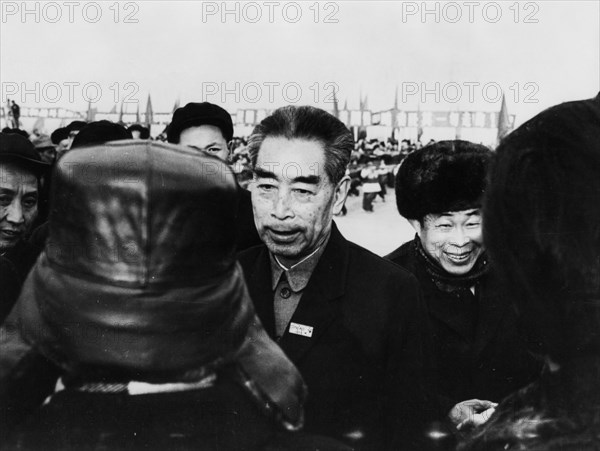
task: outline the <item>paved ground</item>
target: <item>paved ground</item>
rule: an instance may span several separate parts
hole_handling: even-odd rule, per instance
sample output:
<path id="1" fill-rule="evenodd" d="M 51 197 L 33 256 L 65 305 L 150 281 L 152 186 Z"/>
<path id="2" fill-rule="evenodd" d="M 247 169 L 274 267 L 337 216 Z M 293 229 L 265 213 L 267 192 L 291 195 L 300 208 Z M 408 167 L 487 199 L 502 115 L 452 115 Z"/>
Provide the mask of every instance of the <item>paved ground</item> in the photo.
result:
<path id="1" fill-rule="evenodd" d="M 385 204 L 378 196 L 374 204 L 374 213 L 368 213 L 362 210 L 362 194 L 358 197 L 353 196 L 348 198 L 346 204 L 348 211 L 346 216 L 339 216 L 334 219 L 344 237 L 366 248 L 379 255 L 384 256 L 405 242 L 410 240 L 414 237 L 415 231 L 406 220 L 400 216 L 397 211 L 393 189 L 388 189 Z"/>

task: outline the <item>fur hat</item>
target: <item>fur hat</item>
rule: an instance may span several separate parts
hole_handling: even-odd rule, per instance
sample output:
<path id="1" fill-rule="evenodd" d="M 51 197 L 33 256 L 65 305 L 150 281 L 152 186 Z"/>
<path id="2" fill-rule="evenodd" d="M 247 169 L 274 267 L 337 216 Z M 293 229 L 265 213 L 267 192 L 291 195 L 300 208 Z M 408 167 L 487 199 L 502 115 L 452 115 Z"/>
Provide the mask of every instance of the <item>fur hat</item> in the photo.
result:
<path id="1" fill-rule="evenodd" d="M 440 214 L 444 212 L 457 211 L 480 207 L 485 185 L 487 167 L 492 155 L 491 150 L 484 146 L 461 140 L 435 142 L 409 154 L 403 162 L 396 176 L 396 199 L 398 210 L 402 216 L 408 219 L 422 220 L 427 214 Z"/>

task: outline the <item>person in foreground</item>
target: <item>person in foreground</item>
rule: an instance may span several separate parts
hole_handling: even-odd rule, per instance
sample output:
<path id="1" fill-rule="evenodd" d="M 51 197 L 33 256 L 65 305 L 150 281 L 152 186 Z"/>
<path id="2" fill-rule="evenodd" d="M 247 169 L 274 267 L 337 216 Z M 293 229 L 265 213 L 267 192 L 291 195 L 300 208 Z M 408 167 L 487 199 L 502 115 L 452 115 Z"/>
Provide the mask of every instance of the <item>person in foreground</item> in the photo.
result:
<path id="1" fill-rule="evenodd" d="M 21 336 L 31 347 L 31 352 L 40 353 L 56 363 L 63 371 L 57 391 L 11 433 L 3 448 L 19 450 L 106 449 L 182 450 L 347 449 L 334 441 L 291 433 L 302 428 L 305 386 L 296 368 L 265 332 L 256 316 L 235 256 L 235 228 L 233 223 L 238 195 L 234 174 L 225 164 L 192 150 L 150 141 L 123 141 L 69 151 L 59 162 L 55 172 L 48 244 L 28 277 L 18 302 Z M 91 161 L 103 181 L 89 184 L 85 173 L 76 171 Z M 205 162 L 222 165 L 217 172 L 206 169 Z"/>
<path id="2" fill-rule="evenodd" d="M 492 417 L 459 446 L 460 450 L 592 451 L 600 449 L 600 103 L 599 96 L 594 99 L 564 103 L 545 110 L 505 138 L 498 147 L 484 206 L 484 237 L 491 256 L 510 290 L 520 316 L 543 340 L 546 365 L 539 380 L 513 394 L 500 403 Z"/>
<path id="3" fill-rule="evenodd" d="M 419 434 L 419 420 L 425 409 L 418 395 L 423 358 L 422 341 L 425 320 L 416 279 L 406 271 L 345 239 L 332 221 L 333 215 L 340 212 L 346 198 L 350 181 L 345 172 L 354 144 L 352 134 L 341 121 L 325 111 L 309 106 L 279 108 L 255 128 L 249 140 L 249 150 L 255 175 L 251 187 L 255 222 L 264 244 L 245 250 L 239 256 L 256 310 L 268 333 L 298 367 L 307 384 L 309 392 L 306 409 L 306 431 L 332 436 L 360 449 L 420 449 L 408 436 Z"/>

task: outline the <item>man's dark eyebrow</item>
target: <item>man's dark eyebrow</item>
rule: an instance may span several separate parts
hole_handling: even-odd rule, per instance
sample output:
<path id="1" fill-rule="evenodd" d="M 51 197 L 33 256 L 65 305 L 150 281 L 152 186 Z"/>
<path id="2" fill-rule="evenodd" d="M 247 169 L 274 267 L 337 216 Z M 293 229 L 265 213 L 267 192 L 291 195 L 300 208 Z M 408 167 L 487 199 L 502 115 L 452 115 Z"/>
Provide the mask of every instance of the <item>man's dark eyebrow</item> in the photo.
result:
<path id="1" fill-rule="evenodd" d="M 195 145 L 189 144 L 191 145 L 187 145 L 187 147 L 197 150 L 202 151 L 205 149 L 215 146 L 219 146 L 221 145 L 217 142 L 212 142 L 204 147 L 200 147 Z"/>
<path id="2" fill-rule="evenodd" d="M 4 194 L 15 194 L 15 191 L 7 188 L 0 188 L 0 192 Z"/>
<path id="3" fill-rule="evenodd" d="M 471 216 L 475 215 L 479 215 L 481 214 L 481 210 L 478 208 L 476 209 L 474 209 L 467 212 L 466 215 Z M 443 213 L 439 215 L 442 217 L 450 217 L 453 215 L 450 213 Z"/>
<path id="4" fill-rule="evenodd" d="M 256 167 L 254 170 L 254 172 L 257 177 L 264 178 L 268 178 L 277 179 L 276 175 L 272 172 Z"/>
<path id="5" fill-rule="evenodd" d="M 308 176 L 300 176 L 293 179 L 292 182 L 301 183 L 312 184 L 316 185 L 320 183 L 321 179 L 319 176 L 314 175 L 310 175 Z"/>

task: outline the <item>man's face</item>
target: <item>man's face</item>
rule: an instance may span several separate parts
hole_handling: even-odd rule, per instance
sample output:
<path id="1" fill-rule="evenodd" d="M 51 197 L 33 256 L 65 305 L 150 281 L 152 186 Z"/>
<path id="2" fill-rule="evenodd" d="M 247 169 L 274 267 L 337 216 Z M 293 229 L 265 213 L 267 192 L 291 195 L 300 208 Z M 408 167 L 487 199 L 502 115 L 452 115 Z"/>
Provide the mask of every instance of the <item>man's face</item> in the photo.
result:
<path id="1" fill-rule="evenodd" d="M 348 179 L 345 178 L 336 185 L 331 182 L 324 169 L 325 153 L 322 145 L 315 141 L 267 137 L 263 142 L 258 153 L 253 184 L 251 191 L 255 222 L 261 239 L 272 253 L 278 257 L 283 264 L 292 264 L 307 256 L 323 244 L 330 232 L 333 214 L 341 211 L 348 189 Z"/>
<path id="2" fill-rule="evenodd" d="M 55 161 L 56 157 L 56 151 L 54 147 L 48 147 L 38 150 L 38 151 L 42 160 L 43 161 L 51 164 Z"/>
<path id="3" fill-rule="evenodd" d="M 71 147 L 74 139 L 77 135 L 79 132 L 79 130 L 74 130 L 70 131 L 68 138 L 66 150 L 69 150 Z"/>
<path id="4" fill-rule="evenodd" d="M 428 255 L 438 262 L 447 273 L 457 276 L 467 274 L 473 267 L 479 257 L 483 252 L 482 223 L 481 213 L 479 209 L 472 209 L 455 212 L 448 212 L 440 215 L 432 214 L 425 216 L 422 224 L 414 220 L 410 222 L 416 230 L 423 246 Z"/>
<path id="5" fill-rule="evenodd" d="M 207 153 L 217 157 L 224 161 L 227 161 L 229 150 L 228 145 L 219 127 L 211 125 L 201 125 L 188 128 L 182 131 L 180 135 L 179 144 L 187 146 Z"/>
<path id="6" fill-rule="evenodd" d="M 34 174 L 8 163 L 0 163 L 0 252 L 4 252 L 14 246 L 30 229 L 37 215 L 38 195 L 38 181 Z"/>

